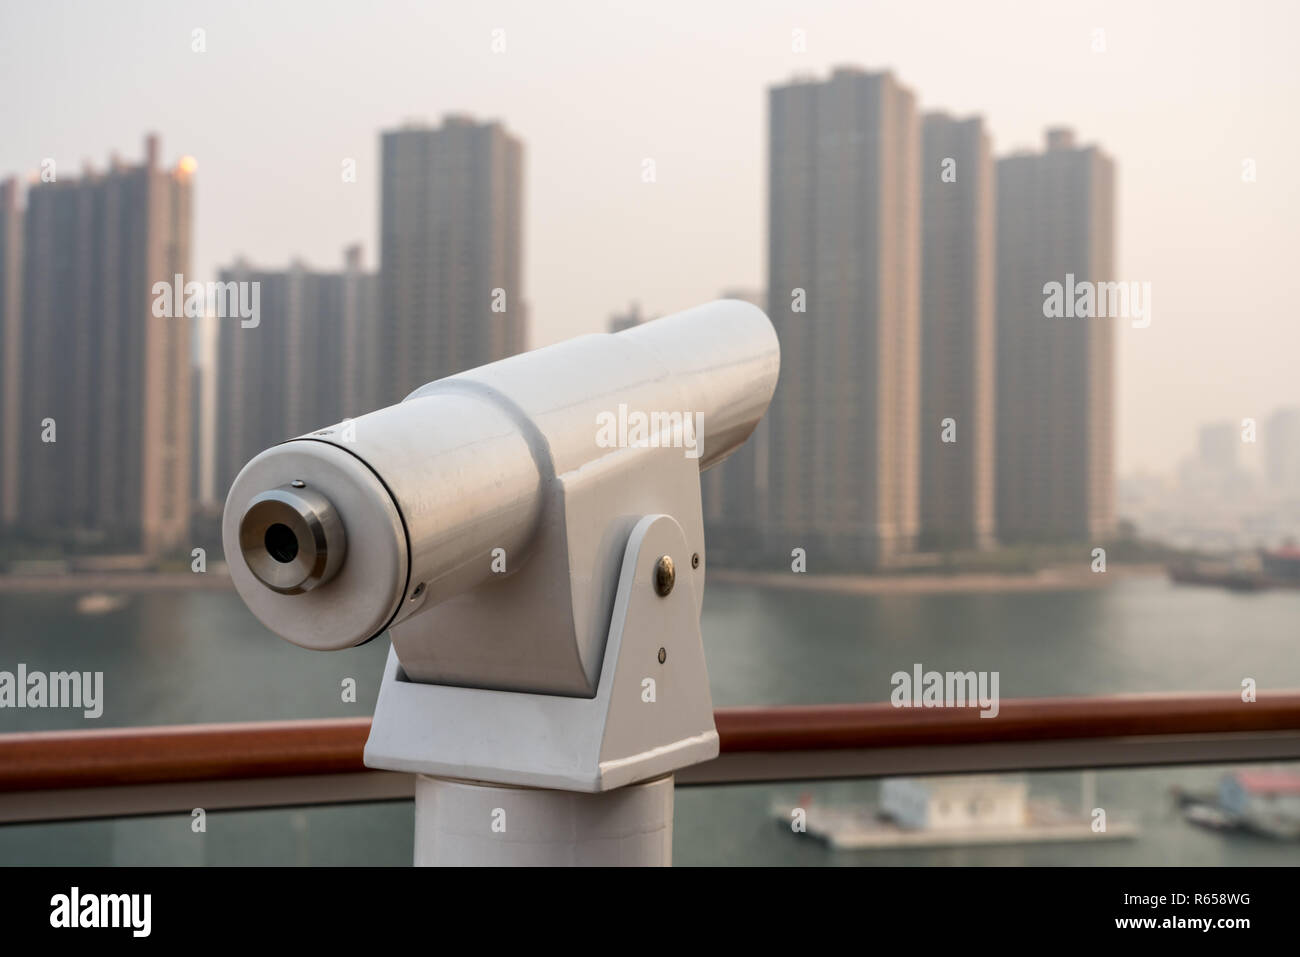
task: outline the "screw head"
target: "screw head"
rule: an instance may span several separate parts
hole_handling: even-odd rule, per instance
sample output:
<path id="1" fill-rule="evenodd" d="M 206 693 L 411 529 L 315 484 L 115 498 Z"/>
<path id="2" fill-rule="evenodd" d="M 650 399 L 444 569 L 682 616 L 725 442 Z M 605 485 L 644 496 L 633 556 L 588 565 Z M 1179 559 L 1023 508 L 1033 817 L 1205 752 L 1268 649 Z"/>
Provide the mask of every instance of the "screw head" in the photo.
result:
<path id="1" fill-rule="evenodd" d="M 291 486 L 295 488 L 304 488 L 306 483 L 300 479 L 296 479 L 291 481 Z"/>
<path id="2" fill-rule="evenodd" d="M 692 555 L 691 564 L 693 569 L 698 569 L 700 562 L 700 557 L 698 551 Z"/>
<path id="3" fill-rule="evenodd" d="M 660 647 L 658 651 L 657 656 L 659 663 L 663 664 L 666 660 L 666 648 Z"/>
<path id="4" fill-rule="evenodd" d="M 675 583 L 675 570 L 674 563 L 671 557 L 663 554 L 658 560 L 655 567 L 654 580 L 654 589 L 659 596 L 666 597 L 672 590 Z"/>

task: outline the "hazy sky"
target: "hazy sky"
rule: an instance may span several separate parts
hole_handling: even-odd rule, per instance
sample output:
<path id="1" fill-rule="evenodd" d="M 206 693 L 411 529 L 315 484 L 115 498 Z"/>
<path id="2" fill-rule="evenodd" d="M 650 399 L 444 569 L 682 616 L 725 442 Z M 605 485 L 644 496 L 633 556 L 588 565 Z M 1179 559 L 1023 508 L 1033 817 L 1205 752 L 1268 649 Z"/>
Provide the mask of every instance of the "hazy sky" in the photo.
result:
<path id="1" fill-rule="evenodd" d="M 378 133 L 411 118 L 438 121 L 448 111 L 502 120 L 526 145 L 526 295 L 532 307 L 532 346 L 604 327 L 609 313 L 637 299 L 651 314 L 672 311 L 713 298 L 725 287 L 763 288 L 766 244 L 766 88 L 802 72 L 824 78 L 836 64 L 891 69 L 918 94 L 922 107 L 987 117 L 998 153 L 1041 144 L 1043 127 L 1060 123 L 1107 150 L 1118 162 L 1118 278 L 1153 283 L 1151 327 L 1119 329 L 1119 454 L 1121 471 L 1171 468 L 1194 444 L 1196 427 L 1207 420 L 1265 416 L 1280 403 L 1300 403 L 1300 317 L 1290 297 L 1300 251 L 1300 66 L 1297 4 L 1160 2 L 640 3 L 359 3 L 0 2 L 0 174 L 35 172 L 46 156 L 74 175 L 85 159 L 102 168 L 112 150 L 136 162 L 146 130 L 160 132 L 167 161 L 192 153 L 198 160 L 194 272 L 205 279 L 239 253 L 271 267 L 297 256 L 317 267 L 336 267 L 346 244 L 361 239 L 371 265 L 376 257 Z M 342 182 L 343 159 L 357 160 L 357 183 Z M 642 183 L 641 162 L 656 161 L 658 182 Z M 1258 182 L 1242 183 L 1244 158 L 1257 162 Z M 806 30 L 807 53 L 791 52 L 794 29 Z M 205 30 L 206 53 L 191 51 L 195 28 Z M 504 29 L 505 53 L 492 52 L 493 30 Z M 1104 30 L 1105 53 L 1092 52 L 1097 29 Z"/>

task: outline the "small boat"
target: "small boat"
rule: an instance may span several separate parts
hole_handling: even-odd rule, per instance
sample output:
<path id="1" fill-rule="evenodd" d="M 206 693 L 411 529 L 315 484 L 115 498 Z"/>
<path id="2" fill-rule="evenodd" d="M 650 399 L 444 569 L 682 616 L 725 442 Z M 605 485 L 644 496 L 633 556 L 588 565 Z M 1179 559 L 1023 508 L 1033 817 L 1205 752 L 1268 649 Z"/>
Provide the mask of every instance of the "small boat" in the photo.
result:
<path id="1" fill-rule="evenodd" d="M 1238 826 L 1237 821 L 1220 808 L 1212 804 L 1193 802 L 1185 805 L 1183 809 L 1184 817 L 1188 822 L 1207 829 L 1221 831 L 1235 830 Z"/>
<path id="2" fill-rule="evenodd" d="M 1280 840 L 1300 839 L 1300 775 L 1286 769 L 1246 768 L 1223 775 L 1216 794 L 1200 794 L 1175 790 L 1175 797 L 1187 821 L 1197 826 L 1224 832 L 1247 832 Z"/>
<path id="3" fill-rule="evenodd" d="M 1220 561 L 1185 561 L 1169 565 L 1167 570 L 1171 581 L 1177 584 L 1204 585 L 1221 587 L 1240 592 L 1254 592 L 1270 587 L 1270 579 L 1259 569 L 1232 562 Z"/>
<path id="4" fill-rule="evenodd" d="M 99 592 L 82 595 L 78 598 L 75 605 L 77 613 L 85 615 L 99 615 L 118 610 L 126 604 L 126 597 L 122 595 L 115 595 Z"/>
<path id="5" fill-rule="evenodd" d="M 792 827 L 792 831 L 823 839 L 834 849 L 844 850 L 997 845 L 1127 839 L 1137 836 L 1136 823 L 1112 819 L 1099 828 L 1089 810 L 1070 811 L 1055 799 L 1029 797 L 1025 779 L 1013 776 L 965 776 L 925 778 L 898 778 L 882 780 L 880 807 L 818 805 L 805 793 L 795 808 L 776 802 L 770 808 L 774 817 Z M 1085 796 L 1090 794 L 1091 780 L 1084 777 Z M 1085 807 L 1093 803 L 1085 797 Z"/>
<path id="6" fill-rule="evenodd" d="M 1289 541 L 1283 546 L 1274 550 L 1260 549 L 1259 556 L 1264 575 L 1273 587 L 1286 588 L 1300 588 L 1300 550 L 1293 542 Z"/>
<path id="7" fill-rule="evenodd" d="M 1233 591 L 1252 592 L 1275 588 L 1300 588 L 1300 547 L 1289 541 L 1281 547 L 1274 549 L 1260 549 L 1253 555 L 1240 555 L 1227 559 L 1210 560 L 1202 559 L 1183 560 L 1169 565 L 1167 570 L 1171 581 L 1180 584 L 1207 585 L 1223 587 Z"/>

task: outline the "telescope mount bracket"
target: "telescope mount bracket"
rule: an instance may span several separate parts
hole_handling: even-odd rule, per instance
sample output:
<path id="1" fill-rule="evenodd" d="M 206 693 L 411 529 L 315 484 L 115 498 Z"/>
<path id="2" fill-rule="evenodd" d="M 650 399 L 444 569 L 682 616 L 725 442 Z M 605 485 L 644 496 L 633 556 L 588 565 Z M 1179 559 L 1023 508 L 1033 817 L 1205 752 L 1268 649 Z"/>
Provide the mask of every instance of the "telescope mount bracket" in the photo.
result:
<path id="1" fill-rule="evenodd" d="M 593 590 L 612 584 L 613 600 L 595 694 L 584 696 L 411 681 L 405 674 L 395 649 L 389 651 L 364 760 L 368 767 L 500 785 L 598 793 L 649 780 L 718 756 L 719 748 L 700 630 L 702 529 L 697 462 L 655 449 L 655 455 L 641 458 L 641 482 L 657 485 L 662 505 L 672 504 L 685 523 L 666 513 L 573 515 L 574 498 L 569 498 L 569 520 L 598 519 L 597 529 L 631 524 L 620 563 L 596 572 L 616 577 L 610 582 L 576 583 Z M 548 565 L 558 588 L 572 588 L 573 561 Z M 668 555 L 674 567 L 673 584 L 664 594 L 661 560 Z M 408 629 L 424 618 L 435 628 L 437 607 L 404 624 Z"/>

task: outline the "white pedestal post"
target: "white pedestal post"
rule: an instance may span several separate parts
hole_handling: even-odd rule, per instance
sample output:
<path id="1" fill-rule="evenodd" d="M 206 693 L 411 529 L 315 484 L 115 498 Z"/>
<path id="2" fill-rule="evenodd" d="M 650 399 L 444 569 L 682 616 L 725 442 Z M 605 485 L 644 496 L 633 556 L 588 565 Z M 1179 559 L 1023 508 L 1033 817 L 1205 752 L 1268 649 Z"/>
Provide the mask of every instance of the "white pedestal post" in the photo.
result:
<path id="1" fill-rule="evenodd" d="M 674 782 L 671 774 L 608 791 L 596 793 L 484 784 L 418 775 L 415 782 L 415 866 L 671 866 Z"/>

